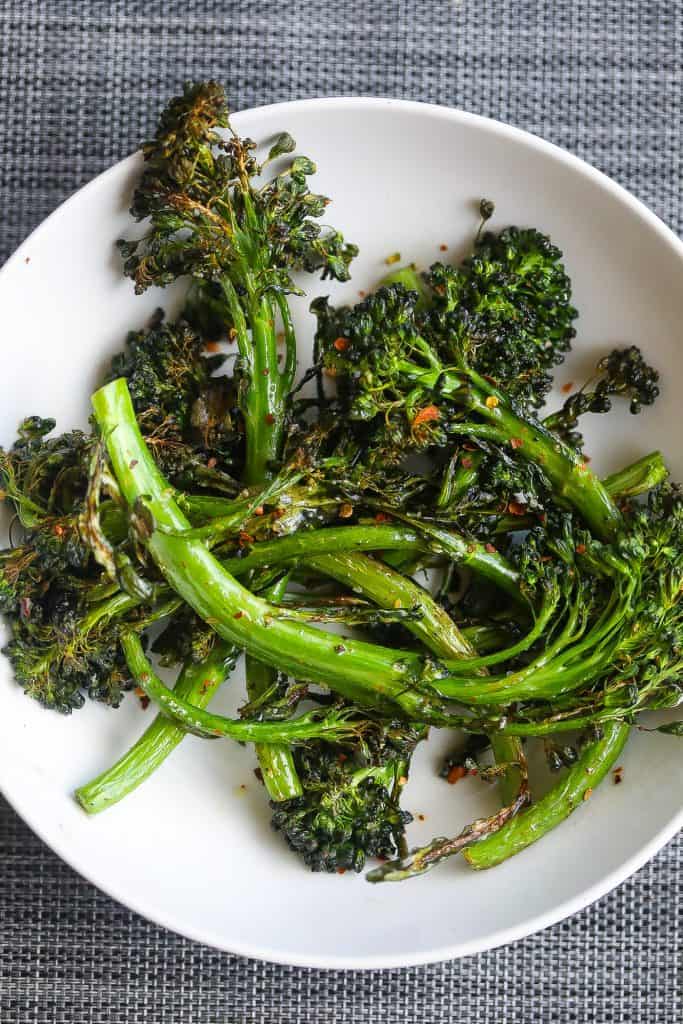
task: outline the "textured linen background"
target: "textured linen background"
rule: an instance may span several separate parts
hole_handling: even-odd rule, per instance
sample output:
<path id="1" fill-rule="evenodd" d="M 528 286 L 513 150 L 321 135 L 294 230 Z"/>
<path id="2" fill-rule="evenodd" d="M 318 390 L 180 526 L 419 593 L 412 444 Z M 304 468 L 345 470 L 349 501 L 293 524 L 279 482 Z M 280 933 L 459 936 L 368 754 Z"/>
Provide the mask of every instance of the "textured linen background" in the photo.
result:
<path id="1" fill-rule="evenodd" d="M 234 108 L 309 96 L 349 94 L 388 95 L 458 106 L 531 130 L 585 158 L 631 190 L 681 232 L 683 0 L 482 0 L 287 2 L 283 0 L 103 2 L 0 0 L 0 262 L 67 195 L 136 147 L 153 126 L 160 106 L 187 77 L 214 76 L 226 83 Z M 562 924 L 511 946 L 462 961 L 388 972 L 324 972 L 267 965 L 213 951 L 167 933 L 117 905 L 80 879 L 39 841 L 0 798 L 0 1024 L 99 1024 L 105 1022 L 148 1024 L 522 1024 L 630 1022 L 668 1024 L 681 1020 L 681 837 L 611 895 Z"/>

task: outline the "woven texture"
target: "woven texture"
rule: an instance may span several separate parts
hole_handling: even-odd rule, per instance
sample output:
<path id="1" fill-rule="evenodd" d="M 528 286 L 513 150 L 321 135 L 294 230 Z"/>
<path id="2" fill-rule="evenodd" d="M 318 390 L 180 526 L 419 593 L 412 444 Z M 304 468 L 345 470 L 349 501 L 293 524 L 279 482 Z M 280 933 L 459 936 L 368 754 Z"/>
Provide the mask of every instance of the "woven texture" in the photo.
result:
<path id="1" fill-rule="evenodd" d="M 127 153 L 149 132 L 161 103 L 188 77 L 214 76 L 226 83 L 234 108 L 313 95 L 364 94 L 398 96 L 464 107 L 530 129 L 584 157 L 625 185 L 678 231 L 681 227 L 683 0 L 436 0 L 418 3 L 364 0 L 325 2 L 125 0 L 0 0 L 0 262 L 68 194 Z M 402 971 L 344 973 L 289 969 L 224 955 L 169 934 L 121 908 L 80 879 L 34 837 L 0 798 L 0 1024 L 126 1024 L 380 1024 L 529 1024 L 557 1022 L 672 1024 L 681 1019 L 681 871 L 683 844 L 679 837 L 633 878 L 599 903 L 552 929 L 508 947 L 462 961 Z"/>

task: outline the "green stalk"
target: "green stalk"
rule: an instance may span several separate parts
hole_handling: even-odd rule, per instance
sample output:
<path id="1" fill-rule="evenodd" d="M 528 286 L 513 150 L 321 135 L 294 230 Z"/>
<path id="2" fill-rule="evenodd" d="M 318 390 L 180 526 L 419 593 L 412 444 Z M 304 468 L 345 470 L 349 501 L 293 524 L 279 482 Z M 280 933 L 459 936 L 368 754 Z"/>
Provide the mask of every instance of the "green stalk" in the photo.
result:
<path id="1" fill-rule="evenodd" d="M 294 371 L 296 346 L 289 310 L 284 295 L 278 304 L 283 317 L 287 346 L 287 361 L 282 375 L 279 371 L 274 306 L 268 294 L 258 297 L 254 275 L 247 259 L 243 259 L 243 274 L 247 293 L 246 304 L 251 332 L 250 340 L 243 336 L 243 347 L 250 352 L 246 370 L 246 392 L 241 401 L 245 422 L 246 440 L 245 481 L 247 485 L 261 485 L 271 478 L 276 463 L 280 460 L 285 421 L 285 414 Z M 256 752 L 264 784 L 272 800 L 281 801 L 300 795 L 302 791 L 291 752 L 283 745 L 257 744 Z M 246 663 L 247 690 L 250 700 L 255 699 L 271 686 L 276 676 L 276 669 L 260 662 L 247 652 Z M 242 183 L 247 220 L 255 227 L 256 219 L 247 181 Z M 240 303 L 231 282 L 226 282 L 225 292 L 232 309 Z M 239 311 L 235 325 L 238 334 L 246 335 L 246 325 Z M 215 530 L 215 522 L 207 528 Z"/>
<path id="2" fill-rule="evenodd" d="M 603 484 L 608 492 L 615 500 L 635 497 L 652 489 L 665 481 L 670 476 L 661 452 L 655 451 L 603 479 Z"/>
<path id="3" fill-rule="evenodd" d="M 158 714 L 135 744 L 111 767 L 75 791 L 75 798 L 87 813 L 96 814 L 112 806 L 137 788 L 159 768 L 188 733 L 185 728 Z M 175 695 L 189 704 L 201 708 L 207 707 L 214 694 L 234 666 L 238 650 L 218 640 L 208 658 L 202 664 L 186 661 L 174 688 Z"/>
<path id="4" fill-rule="evenodd" d="M 181 725 L 184 730 L 200 737 L 211 739 L 226 737 L 241 742 L 283 743 L 302 742 L 310 739 L 325 738 L 335 742 L 357 734 L 360 723 L 351 721 L 345 713 L 335 710 L 324 713 L 318 710 L 305 713 L 296 718 L 283 721 L 256 721 L 232 719 L 206 711 L 188 703 L 165 685 L 154 672 L 137 634 L 126 634 L 121 641 L 129 669 L 139 687 L 159 706 L 161 713 Z"/>
<path id="5" fill-rule="evenodd" d="M 604 724 L 602 737 L 586 748 L 582 755 L 562 780 L 553 787 L 550 792 L 530 808 L 513 818 L 498 831 L 465 850 L 464 855 L 471 866 L 478 870 L 494 866 L 525 849 L 563 821 L 590 796 L 592 792 L 603 779 L 622 752 L 631 728 L 622 721 L 613 721 Z"/>
<path id="6" fill-rule="evenodd" d="M 488 580 L 506 593 L 517 603 L 529 604 L 519 590 L 519 574 L 495 549 L 490 550 L 491 545 L 487 545 L 422 520 L 417 520 L 396 511 L 395 516 L 409 524 L 430 539 L 433 551 L 447 556 L 454 561 Z"/>
<path id="7" fill-rule="evenodd" d="M 516 737 L 493 732 L 488 734 L 495 761 L 498 765 L 508 765 L 498 779 L 498 786 L 503 806 L 511 805 L 528 786 L 528 773 L 526 759 L 521 741 Z"/>
<path id="8" fill-rule="evenodd" d="M 462 465 L 463 453 L 459 452 L 451 458 L 444 472 L 441 486 L 436 505 L 437 509 L 446 509 L 466 494 L 468 490 L 476 484 L 478 473 L 484 454 L 479 450 L 468 454 L 468 465 Z"/>
<path id="9" fill-rule="evenodd" d="M 424 661 L 419 656 L 349 639 L 340 644 L 339 638 L 302 624 L 275 620 L 273 607 L 244 588 L 223 568 L 202 542 L 184 539 L 179 532 L 190 526 L 174 500 L 174 493 L 161 474 L 139 432 L 125 379 L 117 379 L 95 393 L 92 400 L 97 422 L 106 442 L 114 471 L 126 501 L 132 506 L 138 499 L 144 500 L 158 526 L 145 543 L 173 589 L 220 635 L 266 663 L 297 678 L 319 683 L 349 698 L 375 705 L 378 700 L 391 701 L 405 714 L 419 721 L 444 721 L 440 703 L 418 689 Z"/>
<path id="10" fill-rule="evenodd" d="M 367 525 L 321 528 L 258 543 L 244 556 L 222 560 L 223 567 L 238 577 L 253 569 L 290 562 L 310 563 L 309 556 L 340 554 L 340 574 L 347 572 L 347 562 L 342 556 L 349 552 L 357 552 L 362 561 L 357 563 L 374 576 L 380 570 L 361 555 L 361 551 L 429 551 L 444 555 L 489 580 L 518 602 L 523 601 L 519 591 L 518 575 L 511 565 L 496 551 L 488 551 L 485 545 L 450 531 L 416 520 L 409 520 L 410 526 L 392 525 Z M 392 578 L 398 587 L 393 599 L 401 599 L 400 582 L 406 578 L 395 571 Z M 388 595 L 389 573 L 382 590 Z M 362 581 L 360 571 L 353 580 L 354 585 Z M 326 570 L 326 574 L 338 578 L 333 572 Z"/>
<path id="11" fill-rule="evenodd" d="M 352 552 L 339 552 L 306 559 L 306 565 L 318 572 L 330 576 L 356 592 L 362 594 L 384 609 L 400 607 L 420 609 L 421 618 L 405 622 L 405 627 L 422 641 L 439 657 L 456 658 L 473 655 L 472 647 L 463 636 L 451 616 L 422 588 L 411 579 L 402 575 L 391 568 L 365 555 Z"/>
<path id="12" fill-rule="evenodd" d="M 462 627 L 461 632 L 471 646 L 483 655 L 501 650 L 509 643 L 510 635 L 506 629 L 496 626 L 476 625 Z"/>
<path id="13" fill-rule="evenodd" d="M 465 436 L 478 437 L 503 445 L 508 445 L 522 457 L 541 466 L 557 494 L 577 509 L 595 535 L 604 540 L 613 540 L 622 524 L 622 517 L 603 484 L 588 467 L 579 453 L 571 449 L 538 422 L 518 416 L 512 409 L 504 395 L 472 370 L 447 369 L 435 363 L 435 357 L 427 343 L 415 338 L 413 345 L 431 366 L 427 369 L 406 360 L 399 361 L 398 368 L 408 379 L 423 387 L 436 388 L 443 394 L 461 402 L 463 408 L 482 418 L 483 422 L 453 422 L 452 427 Z"/>
<path id="14" fill-rule="evenodd" d="M 270 799 L 278 803 L 302 795 L 303 789 L 296 770 L 290 748 L 282 744 L 256 743 L 255 750 L 263 782 Z M 246 667 L 247 694 L 250 702 L 254 701 L 270 688 L 275 681 L 277 673 L 274 668 L 259 661 L 246 654 Z M 268 600 L 277 602 L 283 597 L 289 578 L 285 576 L 268 589 L 263 596 Z"/>
<path id="15" fill-rule="evenodd" d="M 490 407 L 475 390 L 470 392 L 468 406 L 485 420 L 485 425 L 493 429 L 493 439 L 509 446 L 522 457 L 541 466 L 552 485 L 557 496 L 564 499 L 579 511 L 594 534 L 604 540 L 613 540 L 622 524 L 622 518 L 607 490 L 597 476 L 590 470 L 580 454 L 563 444 L 557 437 L 537 423 L 517 416 L 493 388 L 488 387 L 489 397 L 498 398 L 498 404 Z M 459 429 L 471 436 L 485 436 L 479 424 L 460 424 Z"/>
<path id="16" fill-rule="evenodd" d="M 283 380 L 279 372 L 274 309 L 269 299 L 265 296 L 258 304 L 252 300 L 250 320 L 253 353 L 248 396 L 247 400 L 245 482 L 251 484 L 262 483 L 272 475 L 274 465 L 280 456 L 289 388 L 283 388 Z"/>
<path id="17" fill-rule="evenodd" d="M 425 550 L 425 541 L 416 530 L 397 524 L 330 527 L 304 531 L 272 540 L 259 542 L 244 555 L 222 560 L 223 567 L 235 575 L 241 575 L 254 569 L 291 562 L 305 561 L 318 554 L 331 554 L 336 552 L 397 550 L 414 551 Z"/>

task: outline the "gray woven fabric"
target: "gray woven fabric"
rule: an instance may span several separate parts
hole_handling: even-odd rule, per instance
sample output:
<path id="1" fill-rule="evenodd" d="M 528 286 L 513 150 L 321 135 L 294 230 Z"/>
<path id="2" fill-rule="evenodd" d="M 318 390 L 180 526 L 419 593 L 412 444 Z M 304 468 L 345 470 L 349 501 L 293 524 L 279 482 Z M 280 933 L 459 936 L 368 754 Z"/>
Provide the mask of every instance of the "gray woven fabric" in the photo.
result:
<path id="1" fill-rule="evenodd" d="M 399 96 L 456 105 L 528 128 L 586 158 L 632 190 L 677 230 L 681 230 L 683 0 L 436 0 L 419 3 L 361 0 L 323 2 L 159 0 L 64 2 L 0 0 L 0 261 L 69 193 L 133 148 L 152 126 L 160 104 L 187 77 L 215 76 L 226 83 L 235 108 L 304 96 L 351 93 Z M 132 1022 L 136 1024 L 295 1024 L 355 1024 L 613 1022 L 670 1024 L 681 1019 L 681 838 L 620 889 L 566 922 L 512 946 L 467 960 L 405 971 L 349 973 L 290 969 L 229 957 L 166 933 L 110 901 L 60 863 L 0 800 L 0 1024 Z"/>

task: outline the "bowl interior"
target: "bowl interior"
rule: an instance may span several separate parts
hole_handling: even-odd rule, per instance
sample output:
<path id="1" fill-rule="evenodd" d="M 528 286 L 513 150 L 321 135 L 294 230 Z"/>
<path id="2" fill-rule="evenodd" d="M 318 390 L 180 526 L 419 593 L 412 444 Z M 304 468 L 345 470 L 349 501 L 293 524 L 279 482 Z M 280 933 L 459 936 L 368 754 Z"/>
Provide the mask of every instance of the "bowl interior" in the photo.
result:
<path id="1" fill-rule="evenodd" d="M 124 803 L 92 821 L 70 799 L 74 788 L 115 760 L 150 720 L 131 696 L 117 714 L 93 705 L 66 719 L 43 711 L 22 695 L 3 659 L 0 663 L 0 783 L 6 796 L 39 834 L 82 874 L 132 908 L 184 935 L 247 955 L 310 966 L 359 967 L 408 965 L 475 952 L 525 934 L 583 906 L 633 871 L 673 833 L 681 816 L 681 758 L 677 739 L 637 732 L 624 753 L 624 785 L 600 787 L 588 804 L 545 840 L 496 870 L 477 875 L 456 860 L 419 880 L 400 886 L 370 886 L 361 876 L 323 877 L 306 873 L 269 829 L 269 809 L 253 771 L 252 753 L 233 744 L 188 738 L 156 776 Z M 682 246 L 655 217 L 596 171 L 529 135 L 459 112 L 393 101 L 341 100 L 286 104 L 238 114 L 235 126 L 260 141 L 286 128 L 319 166 L 315 187 L 333 198 L 329 219 L 362 248 L 350 285 L 316 285 L 308 291 L 352 302 L 383 275 L 390 252 L 425 266 L 438 259 L 456 259 L 467 251 L 478 225 L 477 205 L 482 196 L 496 201 L 493 225 L 528 224 L 544 229 L 564 251 L 580 315 L 575 352 L 557 374 L 557 385 L 583 380 L 598 357 L 615 344 L 637 343 L 666 373 L 659 405 L 635 419 L 625 409 L 595 421 L 586 429 L 593 466 L 602 473 L 661 446 L 676 476 L 683 477 L 683 455 L 677 445 L 683 377 L 678 335 L 683 317 Z M 173 309 L 178 293 L 135 295 L 121 275 L 113 240 L 131 230 L 126 208 L 140 158 L 132 156 L 96 180 L 60 208 L 22 247 L 0 274 L 0 297 L 5 325 L 0 443 L 11 442 L 19 418 L 32 413 L 57 416 L 60 429 L 86 424 L 89 394 L 128 330 L 141 325 L 159 303 Z M 439 733 L 420 751 L 405 797 L 406 807 L 425 817 L 411 826 L 410 843 L 454 832 L 495 805 L 495 793 L 471 779 L 447 788 L 433 771 L 449 738 Z M 302 367 L 309 363 L 312 327 L 307 298 L 294 303 Z M 242 687 L 238 674 L 214 704 L 226 714 L 238 708 Z"/>

